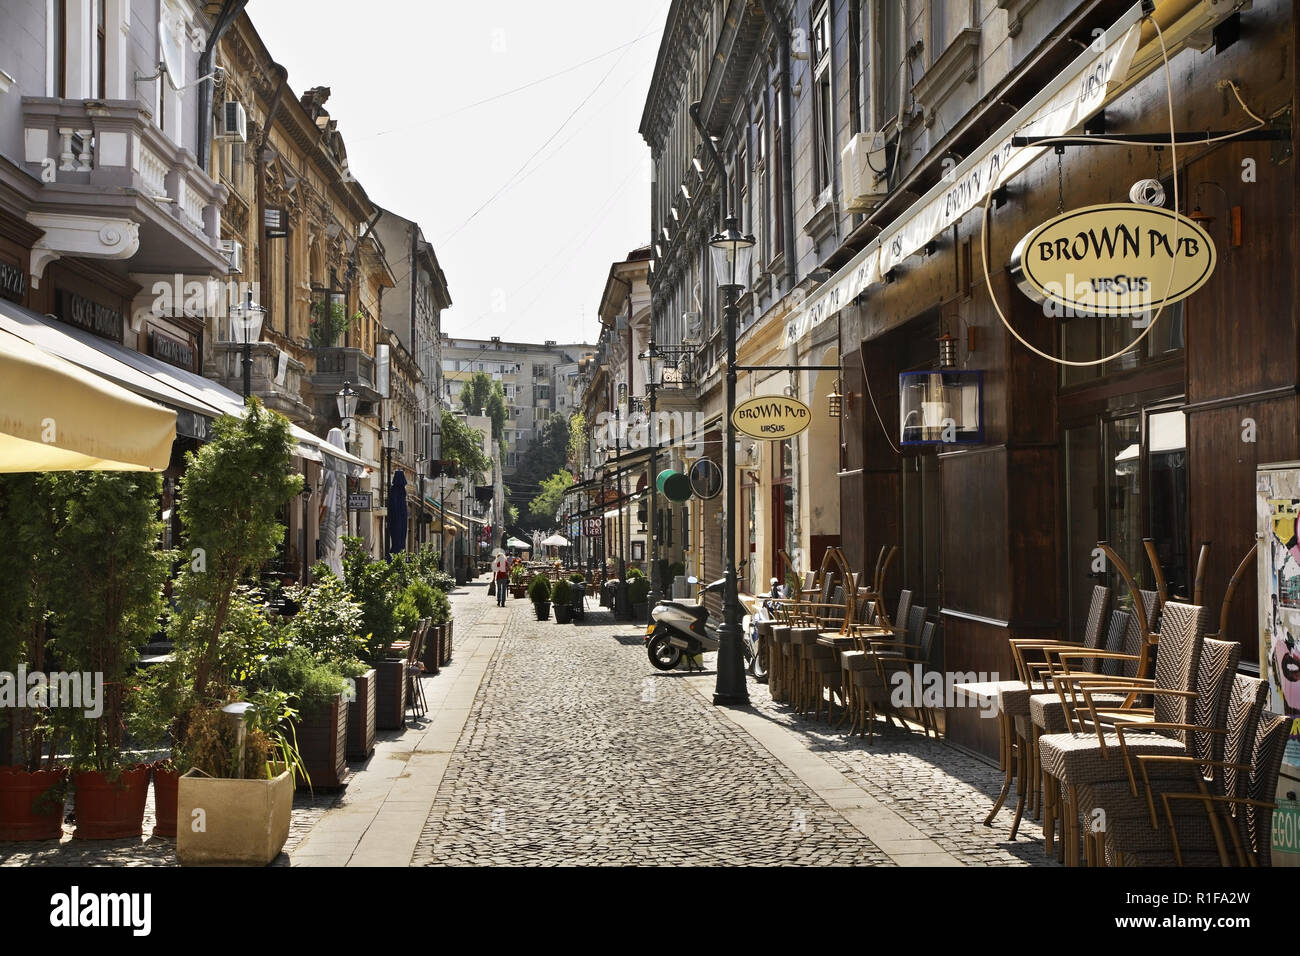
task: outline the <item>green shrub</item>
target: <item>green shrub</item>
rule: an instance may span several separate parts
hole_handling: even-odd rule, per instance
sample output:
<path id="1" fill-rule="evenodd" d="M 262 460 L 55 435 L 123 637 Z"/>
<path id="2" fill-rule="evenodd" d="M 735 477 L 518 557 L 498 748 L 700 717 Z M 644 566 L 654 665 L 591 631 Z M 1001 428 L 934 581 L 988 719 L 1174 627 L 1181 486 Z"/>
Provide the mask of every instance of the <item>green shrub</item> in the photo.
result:
<path id="1" fill-rule="evenodd" d="M 569 577 L 569 581 L 575 584 L 586 584 L 586 576 L 579 572 L 574 572 Z"/>
<path id="2" fill-rule="evenodd" d="M 551 591 L 549 579 L 543 574 L 539 574 L 534 576 L 528 587 L 528 597 L 534 603 L 541 603 L 549 601 Z"/>
<path id="3" fill-rule="evenodd" d="M 417 626 L 422 615 L 417 604 L 416 599 L 409 590 L 401 594 L 397 603 L 394 614 L 395 640 L 406 640 Z"/>
<path id="4" fill-rule="evenodd" d="M 510 584 L 519 585 L 525 584 L 528 580 L 528 572 L 526 566 L 521 563 L 513 566 L 510 571 L 509 576 Z"/>
<path id="5" fill-rule="evenodd" d="M 645 577 L 644 573 L 639 568 L 633 567 L 626 571 L 627 580 L 631 581 L 634 579 Z"/>
<path id="6" fill-rule="evenodd" d="M 435 588 L 433 592 L 433 606 L 431 616 L 431 623 L 437 625 L 444 624 L 451 620 L 452 614 L 449 600 L 445 590 Z"/>
<path id="7" fill-rule="evenodd" d="M 417 610 L 419 618 L 433 617 L 436 590 L 420 578 L 416 578 L 406 586 L 404 595 L 410 598 Z"/>
<path id="8" fill-rule="evenodd" d="M 555 604 L 562 605 L 567 605 L 571 602 L 573 594 L 572 584 L 568 580 L 560 579 L 556 583 L 552 592 L 552 599 Z"/>
<path id="9" fill-rule="evenodd" d="M 283 625 L 286 641 L 291 645 L 305 647 L 319 659 L 339 665 L 356 660 L 366 654 L 362 610 L 338 579 L 331 575 L 318 579 L 314 586 L 289 588 L 285 594 L 300 605 L 299 611 Z"/>
<path id="10" fill-rule="evenodd" d="M 316 712 L 333 696 L 344 691 L 346 685 L 338 667 L 320 660 L 305 647 L 294 646 L 286 649 L 284 653 L 268 660 L 256 680 L 256 689 L 285 692 L 292 704 L 305 714 Z"/>
<path id="11" fill-rule="evenodd" d="M 629 601 L 633 604 L 641 604 L 646 603 L 650 588 L 650 581 L 642 575 L 631 578 L 628 585 L 628 589 Z"/>
<path id="12" fill-rule="evenodd" d="M 400 595 L 392 586 L 393 573 L 390 565 L 384 561 L 376 561 L 365 551 L 362 539 L 354 537 L 344 537 L 344 553 L 343 560 L 344 582 L 354 601 L 360 605 L 362 613 L 362 632 L 366 637 L 366 659 L 373 662 L 382 659 L 388 647 L 402 635 L 396 613 Z"/>

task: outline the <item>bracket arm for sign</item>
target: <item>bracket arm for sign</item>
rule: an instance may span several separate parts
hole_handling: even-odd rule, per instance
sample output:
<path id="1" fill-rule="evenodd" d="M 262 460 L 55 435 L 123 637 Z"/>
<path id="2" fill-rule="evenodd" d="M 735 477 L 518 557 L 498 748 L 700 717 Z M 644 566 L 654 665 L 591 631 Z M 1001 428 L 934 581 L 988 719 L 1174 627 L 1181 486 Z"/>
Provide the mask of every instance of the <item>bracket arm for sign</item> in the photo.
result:
<path id="1" fill-rule="evenodd" d="M 1055 144 L 1059 149 L 1068 146 L 1095 146 L 1144 145 L 1156 147 L 1169 145 L 1171 139 L 1169 134 L 1124 134 L 1108 133 L 1103 136 L 1081 136 L 1071 137 L 1049 136 L 1013 136 L 1010 143 L 1014 147 L 1028 147 L 1046 143 Z M 1178 144 L 1207 143 L 1230 137 L 1239 141 L 1264 141 L 1289 140 L 1291 135 L 1288 129 L 1274 128 L 1243 131 L 1183 131 L 1174 133 L 1174 142 Z"/>
<path id="2" fill-rule="evenodd" d="M 773 365 L 751 366 L 736 365 L 734 369 L 738 372 L 779 371 L 818 371 L 829 370 L 842 371 L 842 365 Z"/>

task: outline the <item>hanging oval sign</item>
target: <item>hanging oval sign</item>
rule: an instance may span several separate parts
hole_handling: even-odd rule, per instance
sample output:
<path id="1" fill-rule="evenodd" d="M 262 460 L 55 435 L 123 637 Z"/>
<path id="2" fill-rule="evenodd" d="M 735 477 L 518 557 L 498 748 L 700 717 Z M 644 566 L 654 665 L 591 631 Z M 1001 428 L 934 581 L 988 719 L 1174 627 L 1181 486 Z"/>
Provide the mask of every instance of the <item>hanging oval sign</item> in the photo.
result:
<path id="1" fill-rule="evenodd" d="M 800 433 L 810 425 L 812 416 L 809 407 L 797 399 L 781 396 L 762 396 L 748 399 L 736 406 L 732 414 L 732 420 L 737 430 L 750 437 L 762 440 L 780 440 L 792 437 Z"/>
<path id="2" fill-rule="evenodd" d="M 1138 315 L 1190 296 L 1208 280 L 1217 262 L 1212 237 L 1194 220 L 1162 207 L 1130 203 L 1115 203 L 1080 208 L 1055 217 L 1027 234 L 1014 248 L 1009 266 L 1013 278 L 1028 297 L 1061 307 L 1057 315 Z"/>
<path id="3" fill-rule="evenodd" d="M 695 462 L 689 473 L 689 483 L 690 489 L 698 497 L 705 500 L 715 498 L 721 492 L 723 485 L 723 477 L 721 468 L 712 460 L 705 458 Z"/>

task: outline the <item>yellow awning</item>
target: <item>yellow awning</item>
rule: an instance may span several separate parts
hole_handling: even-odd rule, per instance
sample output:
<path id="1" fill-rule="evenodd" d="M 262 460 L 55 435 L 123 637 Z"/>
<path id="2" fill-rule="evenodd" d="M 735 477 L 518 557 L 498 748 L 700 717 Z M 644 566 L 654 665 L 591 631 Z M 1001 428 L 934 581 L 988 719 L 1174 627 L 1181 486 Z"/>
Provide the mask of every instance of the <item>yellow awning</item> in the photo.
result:
<path id="1" fill-rule="evenodd" d="M 161 471 L 169 465 L 175 433 L 176 412 L 149 401 L 49 353 L 8 332 L 0 331 L 0 473 L 74 470 Z"/>

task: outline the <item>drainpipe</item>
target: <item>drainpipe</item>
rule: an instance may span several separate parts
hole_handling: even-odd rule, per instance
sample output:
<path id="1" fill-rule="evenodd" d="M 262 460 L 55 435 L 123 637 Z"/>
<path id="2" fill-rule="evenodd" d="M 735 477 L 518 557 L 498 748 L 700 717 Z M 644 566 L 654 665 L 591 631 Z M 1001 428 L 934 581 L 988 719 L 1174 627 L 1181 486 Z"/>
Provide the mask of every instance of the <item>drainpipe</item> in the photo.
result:
<path id="1" fill-rule="evenodd" d="M 203 81 L 198 87 L 197 132 L 197 165 L 206 173 L 210 168 L 213 84 Z M 197 76 L 207 76 L 211 71 L 216 47 L 227 30 L 247 5 L 248 0 L 225 0 L 214 22 L 213 30 L 208 37 L 207 43 L 198 63 Z"/>
<path id="2" fill-rule="evenodd" d="M 793 201 L 791 80 L 792 61 L 788 23 L 775 7 L 774 0 L 760 0 L 763 11 L 776 33 L 780 50 L 780 65 L 781 79 L 779 92 L 780 110 L 783 120 L 781 127 L 781 160 L 783 203 L 784 258 L 788 292 L 796 286 L 797 258 L 794 247 L 795 239 Z"/>

